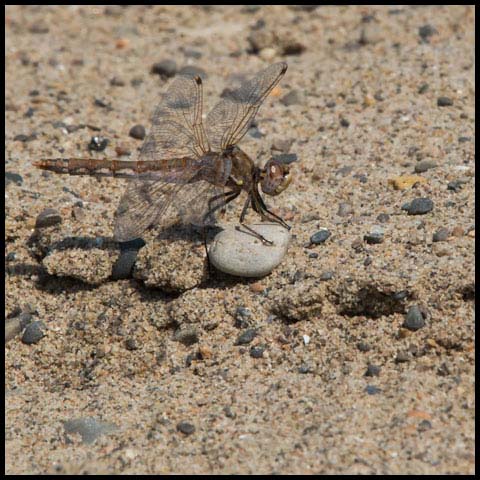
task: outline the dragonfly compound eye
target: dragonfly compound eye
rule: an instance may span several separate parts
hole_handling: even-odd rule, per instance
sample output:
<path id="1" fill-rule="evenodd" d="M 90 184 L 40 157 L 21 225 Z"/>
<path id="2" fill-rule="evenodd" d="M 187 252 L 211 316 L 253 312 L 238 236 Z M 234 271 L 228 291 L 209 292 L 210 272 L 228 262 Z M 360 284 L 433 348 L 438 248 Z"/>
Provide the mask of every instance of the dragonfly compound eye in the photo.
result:
<path id="1" fill-rule="evenodd" d="M 274 161 L 269 161 L 265 167 L 264 174 L 261 184 L 262 191 L 266 194 L 275 196 L 284 191 L 289 185 L 292 179 L 288 166 Z"/>

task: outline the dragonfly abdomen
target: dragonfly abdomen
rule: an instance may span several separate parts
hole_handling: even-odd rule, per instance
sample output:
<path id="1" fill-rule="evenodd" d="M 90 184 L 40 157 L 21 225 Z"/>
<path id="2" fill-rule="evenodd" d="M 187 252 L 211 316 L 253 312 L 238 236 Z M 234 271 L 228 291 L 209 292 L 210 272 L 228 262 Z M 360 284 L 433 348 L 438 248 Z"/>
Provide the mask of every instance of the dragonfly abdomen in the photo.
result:
<path id="1" fill-rule="evenodd" d="M 173 170 L 180 170 L 186 167 L 191 158 L 185 158 L 166 159 L 143 161 L 134 161 L 110 159 L 80 158 L 52 158 L 50 159 L 42 159 L 32 164 L 38 168 L 59 174 L 78 175 L 83 175 L 103 177 L 114 177 L 123 178 L 136 177 L 138 174 L 157 171 L 162 171 L 167 172 Z"/>

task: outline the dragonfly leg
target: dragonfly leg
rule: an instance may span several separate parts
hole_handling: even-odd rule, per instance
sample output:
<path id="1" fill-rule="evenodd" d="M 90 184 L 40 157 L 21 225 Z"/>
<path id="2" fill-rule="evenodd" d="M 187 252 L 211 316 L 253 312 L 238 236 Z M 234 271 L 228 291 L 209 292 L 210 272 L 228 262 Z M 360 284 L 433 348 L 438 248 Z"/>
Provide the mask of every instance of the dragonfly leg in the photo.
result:
<path id="1" fill-rule="evenodd" d="M 245 216 L 248 209 L 250 205 L 251 200 L 250 195 L 246 200 L 240 218 L 240 223 L 245 229 L 251 233 L 257 238 L 261 240 L 263 244 L 269 245 L 273 245 L 272 241 L 268 240 L 260 234 L 244 223 Z M 237 225 L 236 230 L 241 231 L 239 227 Z"/>

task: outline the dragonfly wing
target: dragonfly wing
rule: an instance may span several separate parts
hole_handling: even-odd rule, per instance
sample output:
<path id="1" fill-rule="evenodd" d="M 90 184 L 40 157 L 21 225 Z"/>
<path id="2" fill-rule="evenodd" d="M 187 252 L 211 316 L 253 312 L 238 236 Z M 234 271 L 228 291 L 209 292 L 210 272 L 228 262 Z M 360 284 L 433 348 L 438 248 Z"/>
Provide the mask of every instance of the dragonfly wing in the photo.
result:
<path id="1" fill-rule="evenodd" d="M 153 172 L 140 175 L 129 183 L 126 191 L 121 199 L 115 215 L 115 221 L 114 238 L 118 241 L 127 241 L 141 236 L 145 230 L 154 225 L 163 221 L 169 208 L 176 209 L 180 214 L 185 223 L 194 223 L 201 226 L 212 221 L 204 219 L 205 214 L 218 203 L 223 201 L 224 186 L 220 184 L 215 185 L 204 179 L 209 179 L 212 174 L 212 162 L 189 162 L 182 170 L 172 171 L 167 175 L 163 172 Z M 216 195 L 216 199 L 210 200 Z"/>
<path id="2" fill-rule="evenodd" d="M 147 161 L 152 160 L 202 156 L 209 149 L 202 123 L 202 107 L 203 99 L 201 79 L 197 77 L 185 76 L 178 76 L 173 80 L 155 111 L 152 120 L 151 129 L 141 148 L 139 159 Z"/>
<path id="3" fill-rule="evenodd" d="M 287 70 L 287 63 L 280 62 L 272 65 L 258 73 L 255 77 L 244 83 L 237 89 L 227 93 L 223 99 L 213 107 L 206 118 L 206 131 L 213 151 L 222 151 L 237 142 L 244 136 L 262 103 L 271 91 L 280 80 Z"/>

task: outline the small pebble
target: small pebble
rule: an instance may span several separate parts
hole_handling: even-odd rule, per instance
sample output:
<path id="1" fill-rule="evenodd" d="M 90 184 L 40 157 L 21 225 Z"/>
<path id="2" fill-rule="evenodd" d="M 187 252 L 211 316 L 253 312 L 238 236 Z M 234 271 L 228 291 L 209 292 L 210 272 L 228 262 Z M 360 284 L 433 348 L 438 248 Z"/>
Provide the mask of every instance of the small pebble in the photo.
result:
<path id="1" fill-rule="evenodd" d="M 462 227 L 457 225 L 457 226 L 454 227 L 451 233 L 453 237 L 460 237 L 464 236 L 465 232 L 463 228 Z"/>
<path id="2" fill-rule="evenodd" d="M 350 122 L 346 119 L 342 117 L 340 120 L 340 125 L 345 128 L 349 127 L 350 126 Z"/>
<path id="3" fill-rule="evenodd" d="M 39 342 L 45 335 L 45 324 L 41 321 L 34 321 L 27 326 L 23 334 L 22 338 L 22 342 L 26 344 L 34 344 Z"/>
<path id="4" fill-rule="evenodd" d="M 281 225 L 262 223 L 250 225 L 253 230 L 262 235 L 268 240 L 272 241 L 274 245 L 266 245 L 253 235 L 243 230 L 242 226 L 232 225 L 225 226 L 224 230 L 217 234 L 209 248 L 209 258 L 213 266 L 219 270 L 232 275 L 243 277 L 261 277 L 266 275 L 279 265 L 286 253 L 291 234 Z"/>
<path id="5" fill-rule="evenodd" d="M 369 244 L 378 244 L 383 243 L 384 239 L 384 233 L 382 228 L 378 227 L 377 227 L 371 230 L 371 232 L 363 236 L 365 242 L 366 241 Z"/>
<path id="6" fill-rule="evenodd" d="M 457 179 L 457 180 L 452 181 L 447 184 L 447 189 L 452 191 L 457 192 L 461 190 L 462 189 L 462 185 L 466 183 L 467 182 L 461 179 Z"/>
<path id="7" fill-rule="evenodd" d="M 421 310 L 417 305 L 412 305 L 409 309 L 405 317 L 404 322 L 402 326 L 412 331 L 419 330 L 425 326 L 425 320 L 424 315 Z"/>
<path id="8" fill-rule="evenodd" d="M 304 363 L 298 368 L 298 372 L 302 374 L 306 374 L 311 373 L 313 372 L 313 368 L 308 364 Z"/>
<path id="9" fill-rule="evenodd" d="M 199 341 L 198 333 L 196 329 L 192 327 L 188 327 L 177 330 L 174 335 L 174 340 L 181 343 L 186 346 L 191 346 Z"/>
<path id="10" fill-rule="evenodd" d="M 407 353 L 409 352 L 401 351 L 397 353 L 395 360 L 396 363 L 402 363 L 409 362 L 410 360 L 410 355 Z"/>
<path id="11" fill-rule="evenodd" d="M 109 142 L 110 141 L 106 138 L 99 136 L 92 136 L 90 142 L 88 145 L 88 149 L 91 151 L 97 151 L 99 152 L 105 150 Z"/>
<path id="12" fill-rule="evenodd" d="M 25 143 L 33 140 L 37 138 L 37 134 L 33 133 L 29 135 L 21 134 L 16 135 L 13 139 L 15 141 L 19 141 Z"/>
<path id="13" fill-rule="evenodd" d="M 387 223 L 389 221 L 390 217 L 388 214 L 384 213 L 380 213 L 377 217 L 377 221 L 381 223 Z"/>
<path id="14" fill-rule="evenodd" d="M 322 273 L 319 278 L 320 278 L 321 281 L 326 281 L 330 280 L 334 277 L 334 273 L 330 271 L 324 271 L 326 272 L 322 272 Z"/>
<path id="15" fill-rule="evenodd" d="M 116 76 L 111 78 L 110 83 L 111 86 L 116 86 L 120 87 L 125 86 L 125 82 L 124 80 Z"/>
<path id="16" fill-rule="evenodd" d="M 62 223 L 62 218 L 59 212 L 54 209 L 49 208 L 44 210 L 37 216 L 35 226 L 37 228 L 41 228 L 50 227 Z"/>
<path id="17" fill-rule="evenodd" d="M 331 235 L 331 232 L 327 229 L 322 229 L 310 236 L 310 243 L 316 245 L 324 243 Z"/>
<path id="18" fill-rule="evenodd" d="M 357 346 L 358 350 L 362 352 L 366 352 L 370 351 L 371 348 L 370 345 L 364 342 L 360 342 L 356 344 L 358 345 Z"/>
<path id="19" fill-rule="evenodd" d="M 368 377 L 379 376 L 381 368 L 379 366 L 371 364 L 368 364 L 367 369 L 364 375 Z"/>
<path id="20" fill-rule="evenodd" d="M 419 423 L 419 424 L 417 428 L 418 432 L 424 432 L 428 430 L 432 429 L 432 425 L 430 421 L 425 419 Z"/>
<path id="21" fill-rule="evenodd" d="M 442 107 L 448 106 L 452 106 L 453 105 L 453 101 L 451 98 L 442 96 L 437 99 L 437 106 Z"/>
<path id="22" fill-rule="evenodd" d="M 177 71 L 177 66 L 175 60 L 164 60 L 159 62 L 152 65 L 151 70 L 151 74 L 155 74 L 169 78 L 174 76 Z"/>
<path id="23" fill-rule="evenodd" d="M 422 173 L 428 170 L 437 166 L 436 162 L 432 160 L 425 159 L 420 161 L 416 164 L 414 169 L 415 173 Z"/>
<path id="24" fill-rule="evenodd" d="M 429 37 L 439 32 L 432 26 L 430 24 L 426 24 L 418 28 L 418 33 L 422 40 L 428 40 Z"/>
<path id="25" fill-rule="evenodd" d="M 146 133 L 145 128 L 143 125 L 137 124 L 130 129 L 129 134 L 131 137 L 136 139 L 143 140 L 145 137 Z"/>
<path id="26" fill-rule="evenodd" d="M 467 136 L 462 136 L 458 138 L 458 142 L 461 143 L 463 143 L 468 142 L 472 140 L 472 138 Z"/>
<path id="27" fill-rule="evenodd" d="M 190 423 L 183 421 L 177 424 L 177 430 L 182 433 L 188 436 L 195 432 L 195 426 Z"/>
<path id="28" fill-rule="evenodd" d="M 425 214 L 433 210 L 434 205 L 432 200 L 428 198 L 416 198 L 411 202 L 402 206 L 402 210 L 407 210 L 409 215 L 420 215 Z"/>
<path id="29" fill-rule="evenodd" d="M 126 349 L 130 351 L 133 351 L 138 349 L 138 345 L 135 339 L 133 338 L 128 338 L 125 343 L 126 345 Z"/>
<path id="30" fill-rule="evenodd" d="M 280 103 L 281 103 L 285 106 L 289 106 L 301 104 L 301 98 L 300 93 L 298 90 L 294 89 L 280 99 Z"/>
<path id="31" fill-rule="evenodd" d="M 429 87 L 430 86 L 426 83 L 423 83 L 418 89 L 418 93 L 421 94 L 422 94 L 428 91 Z"/>
<path id="32" fill-rule="evenodd" d="M 365 389 L 365 392 L 369 395 L 375 395 L 381 393 L 381 389 L 379 387 L 372 385 L 367 385 Z"/>
<path id="33" fill-rule="evenodd" d="M 250 343 L 255 337 L 257 333 L 255 329 L 248 329 L 239 335 L 239 336 L 235 342 L 234 345 L 238 346 L 239 345 L 244 345 Z"/>
<path id="34" fill-rule="evenodd" d="M 293 153 L 287 153 L 285 154 L 273 155 L 272 158 L 278 162 L 281 163 L 286 164 L 290 164 L 295 162 L 299 160 L 297 154 Z"/>
<path id="35" fill-rule="evenodd" d="M 11 183 L 15 183 L 18 186 L 22 185 L 23 181 L 23 177 L 19 174 L 12 172 L 6 172 L 5 170 L 5 186 L 7 186 Z"/>
<path id="36" fill-rule="evenodd" d="M 447 228 L 443 227 L 442 227 L 433 234 L 432 239 L 433 242 L 440 242 L 445 241 L 448 239 L 449 235 L 449 231 Z"/>
<path id="37" fill-rule="evenodd" d="M 265 349 L 264 347 L 256 346 L 250 348 L 250 356 L 255 359 L 262 358 L 264 353 Z"/>

